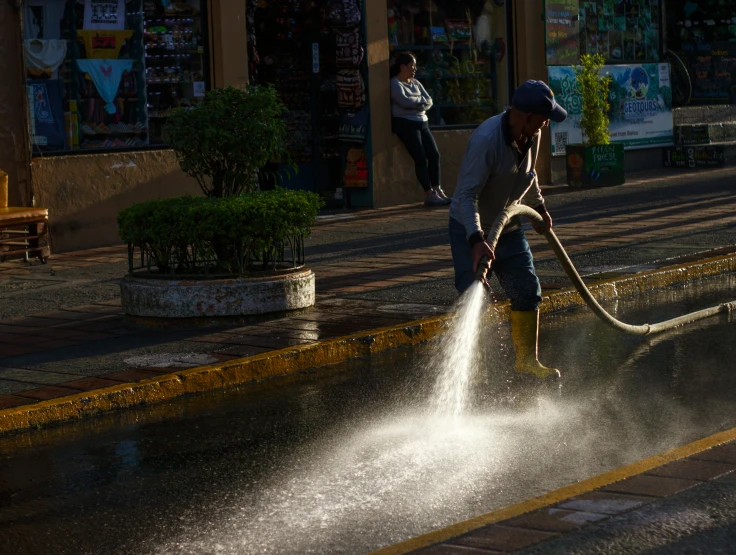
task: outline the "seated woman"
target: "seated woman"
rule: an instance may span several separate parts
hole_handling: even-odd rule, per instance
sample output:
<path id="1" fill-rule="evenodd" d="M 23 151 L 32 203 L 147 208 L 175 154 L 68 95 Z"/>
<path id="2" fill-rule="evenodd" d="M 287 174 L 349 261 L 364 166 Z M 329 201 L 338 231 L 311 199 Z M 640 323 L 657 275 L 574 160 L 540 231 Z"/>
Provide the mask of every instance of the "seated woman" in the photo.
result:
<path id="1" fill-rule="evenodd" d="M 398 54 L 391 68 L 391 80 L 392 130 L 403 142 L 414 161 L 417 179 L 425 191 L 425 206 L 436 206 L 449 205 L 451 201 L 443 192 L 440 182 L 440 154 L 429 127 L 426 112 L 432 105 L 432 99 L 418 80 L 414 79 L 416 71 L 416 59 L 412 53 L 404 52 Z"/>

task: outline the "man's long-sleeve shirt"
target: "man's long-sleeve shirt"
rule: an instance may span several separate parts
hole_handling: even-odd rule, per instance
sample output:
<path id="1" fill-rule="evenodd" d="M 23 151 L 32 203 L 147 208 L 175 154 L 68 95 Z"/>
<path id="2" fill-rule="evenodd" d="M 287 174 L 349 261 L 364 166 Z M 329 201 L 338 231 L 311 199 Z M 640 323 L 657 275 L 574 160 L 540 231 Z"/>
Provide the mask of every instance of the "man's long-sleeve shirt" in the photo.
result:
<path id="1" fill-rule="evenodd" d="M 539 147 L 539 132 L 535 135 L 525 152 L 520 152 L 512 140 L 508 127 L 508 114 L 504 113 L 490 118 L 481 124 L 473 133 L 466 148 L 450 210 L 450 216 L 464 225 L 468 238 L 488 231 L 501 211 L 512 204 L 521 202 L 533 207 L 543 206 L 544 202 L 534 169 Z M 519 228 L 519 221 L 516 217 L 503 231 Z"/>

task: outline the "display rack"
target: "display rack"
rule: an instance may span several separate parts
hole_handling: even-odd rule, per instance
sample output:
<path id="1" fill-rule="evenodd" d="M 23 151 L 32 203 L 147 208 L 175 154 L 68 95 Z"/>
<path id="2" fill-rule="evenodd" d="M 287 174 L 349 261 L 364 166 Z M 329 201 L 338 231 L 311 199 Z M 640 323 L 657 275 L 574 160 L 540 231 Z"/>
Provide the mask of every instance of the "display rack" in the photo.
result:
<path id="1" fill-rule="evenodd" d="M 322 0 L 313 2 L 276 0 L 268 3 L 259 3 L 247 23 L 249 64 L 253 84 L 274 85 L 287 110 L 284 117 L 288 132 L 288 148 L 291 160 L 298 164 L 298 172 L 294 174 L 281 167 L 282 185 L 290 188 L 310 190 L 322 196 L 328 208 L 344 207 L 346 197 L 342 185 L 345 169 L 344 159 L 351 144 L 339 136 L 339 129 L 344 110 L 338 106 L 338 66 L 336 56 L 336 36 L 339 31 L 329 24 L 327 15 L 328 1 Z"/>
<path id="2" fill-rule="evenodd" d="M 145 81 L 147 89 L 147 109 L 151 144 L 166 144 L 165 123 L 173 108 L 192 108 L 203 99 L 206 88 L 204 50 L 201 15 L 193 8 L 186 6 L 192 13 L 181 15 L 171 14 L 161 10 L 155 5 L 147 8 L 145 12 L 144 32 Z"/>

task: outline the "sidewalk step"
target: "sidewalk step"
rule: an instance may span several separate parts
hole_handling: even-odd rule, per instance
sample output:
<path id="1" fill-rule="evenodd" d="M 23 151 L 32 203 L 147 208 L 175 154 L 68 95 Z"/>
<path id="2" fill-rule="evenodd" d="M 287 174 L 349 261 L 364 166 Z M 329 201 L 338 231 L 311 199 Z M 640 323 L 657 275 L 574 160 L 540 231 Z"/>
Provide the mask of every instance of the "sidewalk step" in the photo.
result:
<path id="1" fill-rule="evenodd" d="M 675 125 L 673 132 L 674 141 L 676 145 L 682 146 L 721 143 L 736 142 L 736 121 L 734 122 L 696 123 Z"/>
<path id="2" fill-rule="evenodd" d="M 705 123 L 736 122 L 736 105 L 714 105 L 712 106 L 689 106 L 673 109 L 673 121 L 674 125 L 679 125 Z"/>

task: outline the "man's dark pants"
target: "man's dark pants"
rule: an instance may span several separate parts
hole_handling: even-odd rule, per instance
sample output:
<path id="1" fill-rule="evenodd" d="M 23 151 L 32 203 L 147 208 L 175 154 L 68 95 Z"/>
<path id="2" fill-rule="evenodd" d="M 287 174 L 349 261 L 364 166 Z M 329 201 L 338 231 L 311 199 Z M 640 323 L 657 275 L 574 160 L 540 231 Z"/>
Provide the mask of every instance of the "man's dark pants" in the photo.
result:
<path id="1" fill-rule="evenodd" d="M 534 271 L 533 258 L 523 230 L 520 228 L 501 235 L 496 248 L 492 269 L 511 302 L 511 309 L 517 311 L 536 311 L 542 299 L 540 283 Z M 468 242 L 465 227 L 454 218 L 450 218 L 449 227 L 450 240 L 455 272 L 455 287 L 461 295 L 475 280 L 472 264 L 471 246 Z"/>

